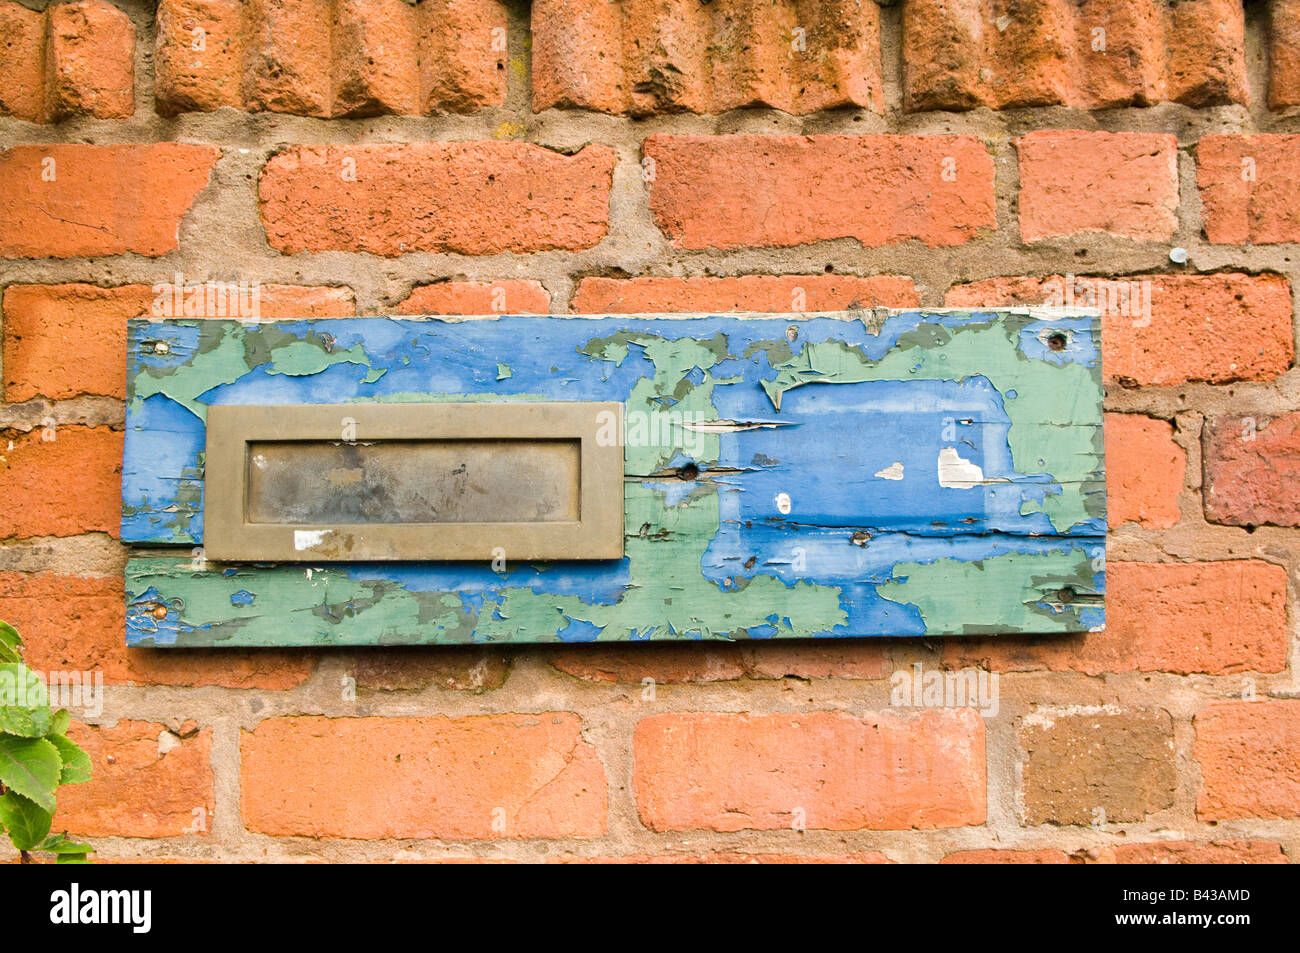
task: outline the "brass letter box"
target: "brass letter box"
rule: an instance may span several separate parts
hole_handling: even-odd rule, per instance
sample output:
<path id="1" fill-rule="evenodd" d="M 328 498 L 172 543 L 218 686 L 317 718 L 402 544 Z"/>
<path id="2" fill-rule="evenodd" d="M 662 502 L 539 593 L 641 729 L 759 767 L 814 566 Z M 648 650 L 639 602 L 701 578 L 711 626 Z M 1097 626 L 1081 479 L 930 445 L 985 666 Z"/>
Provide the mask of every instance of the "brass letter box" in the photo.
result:
<path id="1" fill-rule="evenodd" d="M 614 402 L 512 402 L 504 403 L 355 404 L 275 406 L 212 405 L 207 412 L 204 546 L 206 558 L 218 561 L 258 561 L 597 560 L 623 557 L 623 464 L 621 404 Z"/>

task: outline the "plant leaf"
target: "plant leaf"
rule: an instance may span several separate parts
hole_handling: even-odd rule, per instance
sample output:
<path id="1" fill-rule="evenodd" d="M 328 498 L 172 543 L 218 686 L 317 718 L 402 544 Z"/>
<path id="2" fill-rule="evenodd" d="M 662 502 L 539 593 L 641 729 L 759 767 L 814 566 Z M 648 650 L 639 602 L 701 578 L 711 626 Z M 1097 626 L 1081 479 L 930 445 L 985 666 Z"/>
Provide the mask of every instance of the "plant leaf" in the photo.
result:
<path id="1" fill-rule="evenodd" d="M 67 837 L 66 832 L 51 835 L 37 848 L 42 851 L 57 854 L 78 854 L 83 855 L 92 852 L 93 848 L 88 844 L 71 840 Z"/>
<path id="2" fill-rule="evenodd" d="M 47 690 L 41 678 L 21 663 L 0 663 L 0 732 L 31 738 L 41 738 L 50 730 L 53 720 L 53 715 L 49 707 Z"/>
<path id="3" fill-rule="evenodd" d="M 16 630 L 7 623 L 0 621 L 0 663 L 16 663 L 21 662 L 20 648 L 22 641 Z"/>
<path id="4" fill-rule="evenodd" d="M 64 766 L 63 759 L 58 748 L 48 740 L 40 738 L 34 739 L 0 735 L 0 782 L 12 791 L 34 802 L 39 806 L 52 813 L 55 806 L 55 795 Z"/>
<path id="5" fill-rule="evenodd" d="M 53 811 L 47 811 L 28 799 L 12 792 L 0 796 L 0 820 L 7 829 L 11 841 L 17 850 L 32 850 L 47 836 L 52 821 Z"/>
<path id="6" fill-rule="evenodd" d="M 85 854 L 57 854 L 55 864 L 91 864 Z"/>
<path id="7" fill-rule="evenodd" d="M 51 727 L 47 733 L 47 737 L 57 735 L 61 736 L 66 735 L 67 731 L 71 724 L 71 717 L 70 712 L 66 709 L 60 709 L 53 713 Z"/>
<path id="8" fill-rule="evenodd" d="M 74 742 L 62 735 L 52 734 L 45 739 L 57 749 L 62 762 L 62 769 L 58 784 L 71 784 L 87 782 L 91 779 L 92 765 L 90 757 Z"/>

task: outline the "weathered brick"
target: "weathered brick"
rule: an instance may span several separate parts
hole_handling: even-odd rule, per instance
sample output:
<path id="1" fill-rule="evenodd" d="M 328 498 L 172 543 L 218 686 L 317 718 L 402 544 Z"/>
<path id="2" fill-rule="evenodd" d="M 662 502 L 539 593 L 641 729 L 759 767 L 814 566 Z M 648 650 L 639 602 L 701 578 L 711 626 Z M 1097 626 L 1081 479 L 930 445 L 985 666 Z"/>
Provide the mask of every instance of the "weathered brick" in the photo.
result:
<path id="1" fill-rule="evenodd" d="M 1208 843 L 1177 841 L 1125 844 L 1103 847 L 1098 850 L 1098 860 L 1102 863 L 1125 864 L 1286 864 L 1287 860 L 1278 843 L 1265 841 L 1218 840 Z"/>
<path id="2" fill-rule="evenodd" d="M 86 837 L 117 836 L 155 838 L 207 833 L 211 827 L 214 804 L 214 786 L 211 762 L 212 732 L 189 721 L 174 731 L 164 725 L 141 721 L 122 720 L 111 726 L 95 727 L 74 723 L 68 735 L 92 757 L 92 780 L 60 789 L 54 827 Z"/>
<path id="3" fill-rule="evenodd" d="M 607 792 L 606 774 L 594 748 L 582 739 L 580 718 L 569 712 L 456 717 L 275 718 L 242 736 L 241 808 L 246 827 L 257 832 L 282 836 L 473 839 L 600 836 L 606 829 Z"/>
<path id="4" fill-rule="evenodd" d="M 617 646 L 586 645 L 578 647 L 557 647 L 547 653 L 546 660 L 561 672 L 590 681 L 641 683 L 647 678 L 661 684 L 730 681 L 746 678 L 760 679 L 803 678 L 875 678 L 884 674 L 887 652 L 877 639 L 854 642 L 776 643 L 686 645 L 652 644 Z"/>
<path id="5" fill-rule="evenodd" d="M 1268 104 L 1272 109 L 1286 109 L 1300 104 L 1300 0 L 1270 0 L 1268 6 L 1267 35 L 1269 71 Z"/>
<path id="6" fill-rule="evenodd" d="M 587 278 L 580 282 L 569 309 L 578 313 L 606 313 L 734 311 L 777 312 L 831 311 L 858 308 L 919 306 L 920 300 L 911 277 L 884 275 L 866 277 L 822 274 L 785 276 L 749 275 L 734 277 L 695 277 L 691 278 L 645 277 L 629 279 Z"/>
<path id="7" fill-rule="evenodd" d="M 1064 851 L 1053 849 L 1031 850 L 996 849 L 973 849 L 949 854 L 941 859 L 940 864 L 1070 864 L 1070 858 Z"/>
<path id="8" fill-rule="evenodd" d="M 1300 173 L 1300 135 L 1207 135 L 1200 140 L 1196 149 L 1198 186 L 1200 192 L 1205 235 L 1210 242 L 1225 244 L 1266 244 L 1300 242 L 1300 199 L 1294 185 Z"/>
<path id="9" fill-rule="evenodd" d="M 465 281 L 450 281 L 418 286 L 414 288 L 409 296 L 397 306 L 397 313 L 409 315 L 431 314 L 438 315 L 547 314 L 550 309 L 550 295 L 539 281 L 526 279 L 511 279 L 484 283 Z"/>
<path id="10" fill-rule="evenodd" d="M 1107 615 L 1105 631 L 1051 638 L 1016 636 L 944 640 L 943 662 L 952 669 L 975 665 L 998 671 L 1079 671 L 1090 675 L 1130 671 L 1223 674 L 1245 671 L 1280 672 L 1285 666 L 1290 637 L 1286 614 L 1286 575 L 1285 568 L 1253 559 L 1195 563 L 1145 563 L 1114 561 L 1107 564 Z"/>
<path id="11" fill-rule="evenodd" d="M 1300 526 L 1300 412 L 1277 415 L 1236 415 L 1214 418 L 1206 422 L 1203 440 L 1205 481 L 1204 492 L 1206 519 L 1212 522 L 1246 526 L 1269 525 Z"/>
<path id="12" fill-rule="evenodd" d="M 1020 172 L 1019 217 L 1021 239 L 1028 243 L 1098 231 L 1135 240 L 1160 241 L 1169 239 L 1177 228 L 1178 186 L 1176 137 L 1166 134 L 1089 132 L 1073 130 L 1046 130 L 1033 132 L 1016 140 Z"/>
<path id="13" fill-rule="evenodd" d="M 856 853 L 832 855 L 799 855 L 722 852 L 709 854 L 673 854 L 602 856 L 584 856 L 569 854 L 547 857 L 547 863 L 568 864 L 736 864 L 773 865 L 842 864 L 886 864 L 891 863 L 886 855 L 878 851 L 866 851 Z"/>
<path id="14" fill-rule="evenodd" d="M 634 732 L 635 769 L 633 781 L 640 818 L 651 830 L 773 830 L 800 827 L 826 830 L 944 828 L 985 822 L 985 762 L 983 721 L 970 709 L 884 711 L 859 718 L 834 712 L 770 715 L 699 713 L 653 715 L 639 721 Z"/>
<path id="15" fill-rule="evenodd" d="M 643 142 L 643 155 L 654 162 L 649 202 L 657 224 L 678 249 L 784 247 L 852 237 L 868 248 L 916 239 L 931 247 L 958 245 L 995 226 L 992 159 L 982 141 L 971 136 L 815 135 L 801 137 L 769 135 L 697 136 L 650 135 Z"/>
<path id="16" fill-rule="evenodd" d="M 497 648 L 450 648 L 445 646 L 423 647 L 412 646 L 399 648 L 375 648 L 359 653 L 351 669 L 359 688 L 386 691 L 416 690 L 435 685 L 446 689 L 474 692 L 495 689 L 503 686 L 510 667 L 508 658 Z"/>
<path id="17" fill-rule="evenodd" d="M 1192 754 L 1200 766 L 1202 783 L 1197 800 L 1197 817 L 1207 821 L 1252 817 L 1271 818 L 1300 818 L 1300 700 L 1281 700 L 1228 702 L 1208 705 L 1194 718 L 1195 740 Z"/>
<path id="18" fill-rule="evenodd" d="M 32 122 L 48 123 L 79 115 L 110 119 L 130 118 L 134 108 L 134 29 L 126 13 L 104 0 L 83 0 L 49 6 L 41 13 L 12 2 L 0 2 L 0 113 Z"/>
<path id="19" fill-rule="evenodd" d="M 1023 817 L 1025 824 L 1089 825 L 1093 823 L 1134 822 L 1173 806 L 1176 781 L 1173 726 L 1169 713 L 1162 710 L 1134 710 L 1102 709 L 1083 713 L 1075 710 L 1054 711 L 1049 709 L 1029 715 L 1019 721 L 1018 735 L 1025 754 L 1021 786 Z"/>
<path id="20" fill-rule="evenodd" d="M 1283 276 L 1222 273 L 1205 275 L 1121 276 L 1115 279 L 1073 278 L 1075 304 L 1102 307 L 1104 370 L 1109 379 L 1126 385 L 1169 386 L 1194 381 L 1224 383 L 1239 380 L 1269 380 L 1288 370 L 1294 357 L 1290 284 Z M 946 305 L 960 307 L 993 307 L 1021 304 L 1060 303 L 1066 278 L 996 278 L 953 287 L 945 298 Z M 1150 283 L 1150 314 L 1100 301 L 1104 293 L 1108 301 L 1121 283 Z"/>
<path id="21" fill-rule="evenodd" d="M 170 307 L 175 317 L 251 317 L 208 313 L 205 307 L 176 311 L 173 287 L 180 287 L 182 308 L 186 302 L 185 281 L 151 285 L 131 285 L 108 288 L 84 284 L 46 285 L 11 285 L 4 291 L 4 380 L 6 400 L 13 402 L 36 398 L 65 399 L 85 394 L 125 398 L 127 320 L 137 317 L 166 317 Z M 297 318 L 347 316 L 356 313 L 350 288 L 267 285 L 260 287 L 257 299 L 261 318 Z M 206 305 L 206 296 L 193 289 L 187 300 Z"/>
<path id="22" fill-rule="evenodd" d="M 0 618 L 17 627 L 24 640 L 25 660 L 33 669 L 45 672 L 100 672 L 106 684 L 157 684 L 179 686 L 214 685 L 231 688 L 282 690 L 301 684 L 315 668 L 315 655 L 298 651 L 247 650 L 158 650 L 126 647 L 123 637 L 125 625 L 125 598 L 122 576 L 81 576 L 50 573 L 0 572 Z"/>
<path id="23" fill-rule="evenodd" d="M 613 3 L 602 0 L 539 0 L 532 5 L 533 108 L 576 107 L 635 116 L 669 112 L 718 113 L 741 107 L 764 106 L 799 114 L 851 105 L 881 110 L 882 91 L 877 3 L 836 0 L 810 5 L 793 0 L 740 0 L 719 4 L 702 4 L 695 0 L 659 0 Z"/>
<path id="24" fill-rule="evenodd" d="M 606 234 L 614 155 L 609 147 L 590 145 L 570 157 L 534 145 L 510 142 L 423 142 L 419 143 L 293 147 L 273 157 L 264 167 L 259 184 L 262 218 L 271 246 L 282 252 L 341 250 L 395 256 L 414 251 L 455 252 L 472 255 L 557 249 L 574 250 L 593 246 Z"/>
<path id="25" fill-rule="evenodd" d="M 64 144 L 15 146 L 0 152 L 0 258 L 63 258 L 114 255 L 132 252 L 155 257 L 177 249 L 179 222 L 208 181 L 209 173 L 220 152 L 215 147 L 172 143 L 134 145 L 98 145 Z"/>
<path id="26" fill-rule="evenodd" d="M 1141 415 L 1105 414 L 1105 441 L 1108 525 L 1114 527 L 1133 522 L 1148 528 L 1170 528 L 1178 522 L 1180 515 L 1178 496 L 1182 489 L 1186 470 L 1186 452 L 1173 441 L 1173 424 Z"/>
<path id="27" fill-rule="evenodd" d="M 320 117 L 433 114 L 439 112 L 470 112 L 503 103 L 506 86 L 506 8 L 497 0 L 271 0 L 249 3 L 238 0 L 161 0 L 155 42 L 157 109 L 164 114 L 229 107 Z"/>
<path id="28" fill-rule="evenodd" d="M 1011 7 L 989 0 L 909 0 L 903 7 L 903 52 L 906 107 L 911 110 L 994 108 L 1061 105 L 1084 109 L 1147 105 L 1173 100 L 1193 107 L 1248 102 L 1244 47 L 1244 13 L 1238 0 L 1090 0 L 1085 4 L 1059 0 L 1029 0 Z"/>
<path id="29" fill-rule="evenodd" d="M 101 532 L 120 536 L 120 482 L 124 434 L 105 427 L 89 428 L 78 424 L 39 428 L 30 433 L 0 432 L 0 537 L 71 536 L 89 532 Z"/>

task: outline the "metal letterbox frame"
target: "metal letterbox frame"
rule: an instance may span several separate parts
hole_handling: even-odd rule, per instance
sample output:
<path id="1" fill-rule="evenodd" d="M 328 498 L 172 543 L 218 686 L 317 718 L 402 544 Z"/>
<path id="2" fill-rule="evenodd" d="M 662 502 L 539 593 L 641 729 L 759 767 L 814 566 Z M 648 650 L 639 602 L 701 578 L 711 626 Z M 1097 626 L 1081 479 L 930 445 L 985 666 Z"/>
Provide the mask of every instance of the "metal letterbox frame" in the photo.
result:
<path id="1" fill-rule="evenodd" d="M 207 410 L 204 540 L 206 558 L 221 561 L 293 562 L 481 560 L 600 560 L 624 556 L 622 405 L 614 402 L 505 402 L 475 403 L 212 406 Z M 302 524 L 250 522 L 247 516 L 248 445 L 256 442 L 338 441 L 341 421 L 348 420 L 357 441 L 572 439 L 581 441 L 578 481 L 579 518 L 575 521 Z"/>

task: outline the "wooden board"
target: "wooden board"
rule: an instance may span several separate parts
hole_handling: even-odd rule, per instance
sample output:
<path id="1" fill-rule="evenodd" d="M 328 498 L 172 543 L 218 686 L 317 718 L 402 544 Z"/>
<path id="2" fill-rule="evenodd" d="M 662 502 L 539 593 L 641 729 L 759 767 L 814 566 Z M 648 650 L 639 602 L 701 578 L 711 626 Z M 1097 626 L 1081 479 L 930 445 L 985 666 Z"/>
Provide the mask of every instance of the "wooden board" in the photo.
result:
<path id="1" fill-rule="evenodd" d="M 1103 625 L 1105 500 L 1099 335 L 1096 319 L 1021 310 L 906 312 L 873 311 L 806 316 L 781 315 L 325 319 L 247 324 L 207 320 L 131 321 L 122 537 L 142 549 L 127 568 L 128 644 L 157 646 L 342 645 L 1071 632 Z M 300 566 L 213 565 L 193 553 L 203 540 L 204 414 L 211 404 L 620 400 L 625 413 L 625 559 L 598 563 L 513 564 L 504 566 L 449 563 Z"/>

